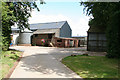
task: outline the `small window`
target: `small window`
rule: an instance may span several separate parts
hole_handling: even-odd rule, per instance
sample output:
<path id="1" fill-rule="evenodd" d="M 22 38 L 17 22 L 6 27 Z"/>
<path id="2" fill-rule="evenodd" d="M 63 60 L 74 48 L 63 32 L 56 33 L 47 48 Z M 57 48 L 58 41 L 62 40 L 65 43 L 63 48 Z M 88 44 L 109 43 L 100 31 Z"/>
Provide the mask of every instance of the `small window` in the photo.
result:
<path id="1" fill-rule="evenodd" d="M 38 37 L 38 34 L 35 34 L 35 37 Z"/>
<path id="2" fill-rule="evenodd" d="M 48 38 L 51 39 L 52 38 L 52 34 L 48 34 Z"/>
<path id="3" fill-rule="evenodd" d="M 62 39 L 58 40 L 56 41 L 58 42 L 62 42 Z"/>

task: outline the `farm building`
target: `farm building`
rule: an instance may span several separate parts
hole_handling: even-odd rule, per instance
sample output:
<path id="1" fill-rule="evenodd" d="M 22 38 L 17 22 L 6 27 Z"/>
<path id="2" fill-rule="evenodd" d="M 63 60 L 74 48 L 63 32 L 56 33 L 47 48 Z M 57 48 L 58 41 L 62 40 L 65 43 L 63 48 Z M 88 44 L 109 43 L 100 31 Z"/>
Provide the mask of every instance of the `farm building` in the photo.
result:
<path id="1" fill-rule="evenodd" d="M 30 24 L 29 28 L 31 29 L 29 30 L 27 30 L 27 29 L 22 32 L 23 33 L 18 33 L 19 35 L 17 36 L 18 38 L 17 42 L 14 38 L 14 41 L 16 41 L 16 43 L 13 44 L 24 45 L 30 45 L 45 46 L 51 46 L 61 47 L 65 47 L 67 46 L 63 43 L 59 44 L 63 46 L 56 46 L 57 44 L 56 40 L 55 39 L 61 38 L 63 40 L 67 39 L 65 38 L 69 38 L 71 39 L 68 39 L 72 41 L 71 34 L 72 36 L 72 31 L 68 23 L 66 22 L 68 21 L 63 21 L 59 22 L 56 22 L 44 23 Z M 18 29 L 12 29 L 13 33 L 18 32 Z M 72 45 L 69 45 L 69 41 L 68 44 L 68 46 L 70 46 Z M 73 43 L 75 43 L 74 40 L 75 40 L 74 38 Z M 65 45 L 62 45 L 63 44 Z"/>
<path id="2" fill-rule="evenodd" d="M 78 46 L 86 46 L 87 44 L 87 36 L 72 36 L 72 38 L 74 38 L 79 39 L 80 43 L 79 41 L 80 45 L 79 43 Z"/>
<path id="3" fill-rule="evenodd" d="M 62 46 L 67 47 L 78 47 L 79 41 L 78 39 L 72 38 L 62 38 L 54 37 L 52 41 L 52 43 L 53 43 L 55 47 L 64 47 Z"/>
<path id="4" fill-rule="evenodd" d="M 105 29 L 103 28 L 99 29 L 96 27 L 90 27 L 87 33 L 88 34 L 87 39 L 87 50 L 90 51 L 100 51 L 98 52 L 106 51 L 106 43 L 107 39 L 106 41 Z"/>

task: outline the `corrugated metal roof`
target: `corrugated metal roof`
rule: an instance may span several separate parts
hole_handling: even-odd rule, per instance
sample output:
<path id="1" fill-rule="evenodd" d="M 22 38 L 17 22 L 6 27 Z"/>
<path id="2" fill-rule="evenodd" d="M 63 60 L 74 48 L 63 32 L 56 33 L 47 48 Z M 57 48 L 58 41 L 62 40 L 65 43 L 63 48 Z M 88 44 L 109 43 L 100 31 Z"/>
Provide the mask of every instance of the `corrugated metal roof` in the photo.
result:
<path id="1" fill-rule="evenodd" d="M 54 32 L 34 32 L 36 33 L 32 33 L 35 34 L 54 34 Z"/>
<path id="2" fill-rule="evenodd" d="M 67 39 L 78 40 L 77 38 L 73 38 L 61 37 L 54 37 L 56 38 L 63 39 Z"/>
<path id="3" fill-rule="evenodd" d="M 31 30 L 38 29 L 49 29 L 60 28 L 68 21 L 61 21 L 59 22 L 54 22 L 46 23 L 42 23 L 30 24 L 30 28 Z"/>
<path id="4" fill-rule="evenodd" d="M 42 23 L 30 24 L 29 28 L 30 26 L 30 30 L 44 29 L 51 29 L 60 28 L 68 21 L 59 21 L 61 22 L 56 22 Z M 15 30 L 16 31 L 17 30 L 21 30 L 17 28 L 11 28 L 13 32 Z"/>
<path id="5" fill-rule="evenodd" d="M 32 31 L 27 28 L 25 28 L 23 32 L 34 32 Z"/>
<path id="6" fill-rule="evenodd" d="M 47 31 L 43 31 L 38 29 L 37 31 L 33 32 L 33 34 L 52 34 L 56 32 Z"/>
<path id="7" fill-rule="evenodd" d="M 88 32 L 97 32 L 104 33 L 106 29 L 103 27 L 91 26 L 90 27 L 88 30 Z"/>

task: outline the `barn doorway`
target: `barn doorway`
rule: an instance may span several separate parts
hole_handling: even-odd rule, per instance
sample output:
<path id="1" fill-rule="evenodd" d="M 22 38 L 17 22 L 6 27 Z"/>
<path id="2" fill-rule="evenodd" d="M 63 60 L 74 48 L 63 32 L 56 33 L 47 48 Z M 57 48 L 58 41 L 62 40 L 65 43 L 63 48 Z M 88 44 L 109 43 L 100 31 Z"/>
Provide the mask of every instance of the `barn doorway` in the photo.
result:
<path id="1" fill-rule="evenodd" d="M 51 41 L 55 34 L 35 34 L 32 36 L 31 37 L 32 46 L 44 46 L 48 47 L 49 46 Z"/>

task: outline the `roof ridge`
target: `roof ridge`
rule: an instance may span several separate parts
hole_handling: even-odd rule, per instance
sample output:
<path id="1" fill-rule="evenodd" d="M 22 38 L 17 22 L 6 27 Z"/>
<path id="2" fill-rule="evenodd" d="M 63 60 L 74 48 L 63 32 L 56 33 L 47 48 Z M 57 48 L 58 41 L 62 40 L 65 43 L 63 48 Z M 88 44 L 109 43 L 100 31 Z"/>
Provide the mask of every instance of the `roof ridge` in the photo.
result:
<path id="1" fill-rule="evenodd" d="M 40 23 L 30 24 L 30 29 L 34 28 L 35 29 L 53 29 L 58 28 L 56 29 L 62 28 L 62 26 L 68 21 L 61 21 L 57 22 L 53 22 L 45 23 Z"/>
<path id="2" fill-rule="evenodd" d="M 59 21 L 57 22 L 51 22 L 39 23 L 32 23 L 35 24 L 46 24 L 55 23 L 66 22 L 68 21 Z M 32 25 L 31 23 L 30 25 Z"/>

